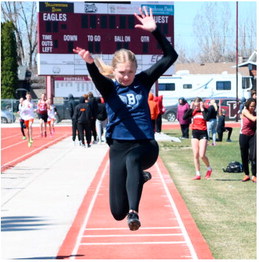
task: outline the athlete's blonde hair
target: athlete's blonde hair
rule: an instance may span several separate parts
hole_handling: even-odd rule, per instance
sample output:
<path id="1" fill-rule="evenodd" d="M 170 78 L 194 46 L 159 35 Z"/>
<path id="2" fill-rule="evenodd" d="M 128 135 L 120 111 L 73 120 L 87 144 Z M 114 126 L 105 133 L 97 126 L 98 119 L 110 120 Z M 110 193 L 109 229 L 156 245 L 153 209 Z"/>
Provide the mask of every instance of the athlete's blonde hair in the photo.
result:
<path id="1" fill-rule="evenodd" d="M 105 64 L 103 60 L 99 58 L 95 59 L 95 62 L 101 74 L 102 74 L 105 76 L 112 78 L 114 78 L 113 71 L 116 67 L 118 63 L 133 62 L 135 65 L 137 69 L 137 62 L 135 54 L 131 51 L 127 49 L 121 49 L 115 52 L 112 60 L 112 64 L 110 65 Z"/>

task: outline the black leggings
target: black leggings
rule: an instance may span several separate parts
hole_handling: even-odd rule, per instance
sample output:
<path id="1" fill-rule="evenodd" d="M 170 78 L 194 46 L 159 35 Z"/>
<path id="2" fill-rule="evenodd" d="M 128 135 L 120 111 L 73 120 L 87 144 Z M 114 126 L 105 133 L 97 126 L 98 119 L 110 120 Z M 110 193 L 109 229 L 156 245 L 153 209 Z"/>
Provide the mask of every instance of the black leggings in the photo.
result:
<path id="1" fill-rule="evenodd" d="M 116 220 L 123 220 L 128 213 L 130 209 L 134 210 L 138 212 L 144 181 L 143 178 L 143 170 L 150 168 L 156 161 L 158 157 L 159 149 L 157 142 L 154 140 L 128 141 L 113 140 L 109 141 L 110 149 L 110 208 L 112 214 Z"/>
<path id="2" fill-rule="evenodd" d="M 220 141 L 221 142 L 223 138 L 223 132 L 228 131 L 228 138 L 227 138 L 229 141 L 233 130 L 234 129 L 230 127 L 226 127 L 222 130 L 217 132 L 218 134 L 218 141 Z"/>
<path id="3" fill-rule="evenodd" d="M 242 162 L 243 168 L 245 175 L 249 175 L 249 159 L 251 163 L 251 167 L 252 175 L 255 176 L 256 176 L 256 160 L 252 155 L 255 149 L 256 145 L 255 136 L 249 136 L 242 134 L 240 134 L 239 140 L 241 155 Z"/>
<path id="4" fill-rule="evenodd" d="M 77 121 L 76 120 L 72 120 L 72 140 L 75 141 L 77 132 L 78 134 L 78 139 L 80 142 L 80 138 L 77 126 Z"/>
<path id="5" fill-rule="evenodd" d="M 26 128 L 25 125 L 24 120 L 22 119 L 20 119 L 20 125 L 21 131 L 23 136 L 25 136 L 24 128 L 25 129 Z"/>
<path id="6" fill-rule="evenodd" d="M 91 143 L 91 129 L 90 122 L 88 123 L 83 123 L 85 124 L 79 123 L 77 125 L 78 130 L 79 134 L 80 140 L 81 141 L 83 145 L 85 145 L 85 141 L 84 136 L 86 137 L 86 141 L 88 145 Z"/>

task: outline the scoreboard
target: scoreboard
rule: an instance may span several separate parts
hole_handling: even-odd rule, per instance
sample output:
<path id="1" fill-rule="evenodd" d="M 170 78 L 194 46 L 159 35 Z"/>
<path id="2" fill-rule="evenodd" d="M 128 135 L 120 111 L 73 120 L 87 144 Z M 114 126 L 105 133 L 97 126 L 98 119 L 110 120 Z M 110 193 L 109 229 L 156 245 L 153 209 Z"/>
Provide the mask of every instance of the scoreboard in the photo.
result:
<path id="1" fill-rule="evenodd" d="M 129 49 L 135 53 L 138 61 L 138 71 L 144 70 L 156 62 L 161 56 L 162 52 L 152 34 L 143 30 L 133 27 L 140 22 L 134 17 L 134 13 L 139 13 L 139 7 L 145 6 L 152 9 L 154 17 L 158 26 L 172 44 L 174 44 L 174 7 L 173 2 L 152 1 L 142 2 L 105 2 L 38 2 L 38 75 L 74 75 L 78 76 L 83 75 L 88 75 L 85 63 L 78 55 L 73 53 L 72 49 L 78 46 L 88 50 L 95 56 L 102 58 L 105 62 L 110 63 L 113 55 L 116 50 L 123 48 Z M 172 68 L 170 69 L 165 74 L 172 75 Z"/>

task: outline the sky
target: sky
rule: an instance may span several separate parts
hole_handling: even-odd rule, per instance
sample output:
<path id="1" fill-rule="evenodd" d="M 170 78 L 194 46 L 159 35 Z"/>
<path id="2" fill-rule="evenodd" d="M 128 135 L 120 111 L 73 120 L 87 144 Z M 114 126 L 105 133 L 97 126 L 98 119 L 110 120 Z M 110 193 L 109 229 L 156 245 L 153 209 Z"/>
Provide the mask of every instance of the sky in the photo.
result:
<path id="1" fill-rule="evenodd" d="M 200 10 L 205 1 L 174 1 L 174 7 L 175 15 L 174 13 L 175 31 L 175 37 L 176 43 L 182 42 L 187 52 L 187 55 L 190 55 L 190 51 L 191 53 L 195 47 L 196 39 L 193 32 L 193 22 L 194 18 Z M 256 5 L 256 1 L 238 1 L 238 5 L 239 21 L 241 23 L 243 19 L 249 15 L 256 16 L 258 6 Z M 231 19 L 231 23 L 235 26 L 236 16 L 236 1 L 228 1 L 232 12 Z M 216 1 L 219 2 L 225 2 L 223 1 Z"/>

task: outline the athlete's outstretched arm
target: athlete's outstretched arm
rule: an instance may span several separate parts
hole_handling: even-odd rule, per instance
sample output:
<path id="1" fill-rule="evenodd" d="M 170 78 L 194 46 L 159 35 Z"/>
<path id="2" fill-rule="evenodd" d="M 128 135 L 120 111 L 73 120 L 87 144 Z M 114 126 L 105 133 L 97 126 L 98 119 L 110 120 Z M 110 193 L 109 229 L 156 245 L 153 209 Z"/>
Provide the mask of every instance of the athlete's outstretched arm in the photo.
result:
<path id="1" fill-rule="evenodd" d="M 79 47 L 75 47 L 77 48 L 73 49 L 73 52 L 79 54 L 83 60 L 87 63 L 91 64 L 95 61 L 94 60 L 92 56 L 88 50 L 83 49 Z"/>
<path id="2" fill-rule="evenodd" d="M 142 12 L 142 8 L 139 8 L 140 13 L 139 15 L 135 13 L 134 15 L 138 20 L 141 24 L 137 24 L 136 23 L 135 28 L 139 28 L 144 30 L 146 31 L 153 32 L 156 28 L 157 26 L 153 16 L 152 10 L 150 7 L 149 12 L 149 14 L 146 8 L 147 7 L 144 7 Z"/>

